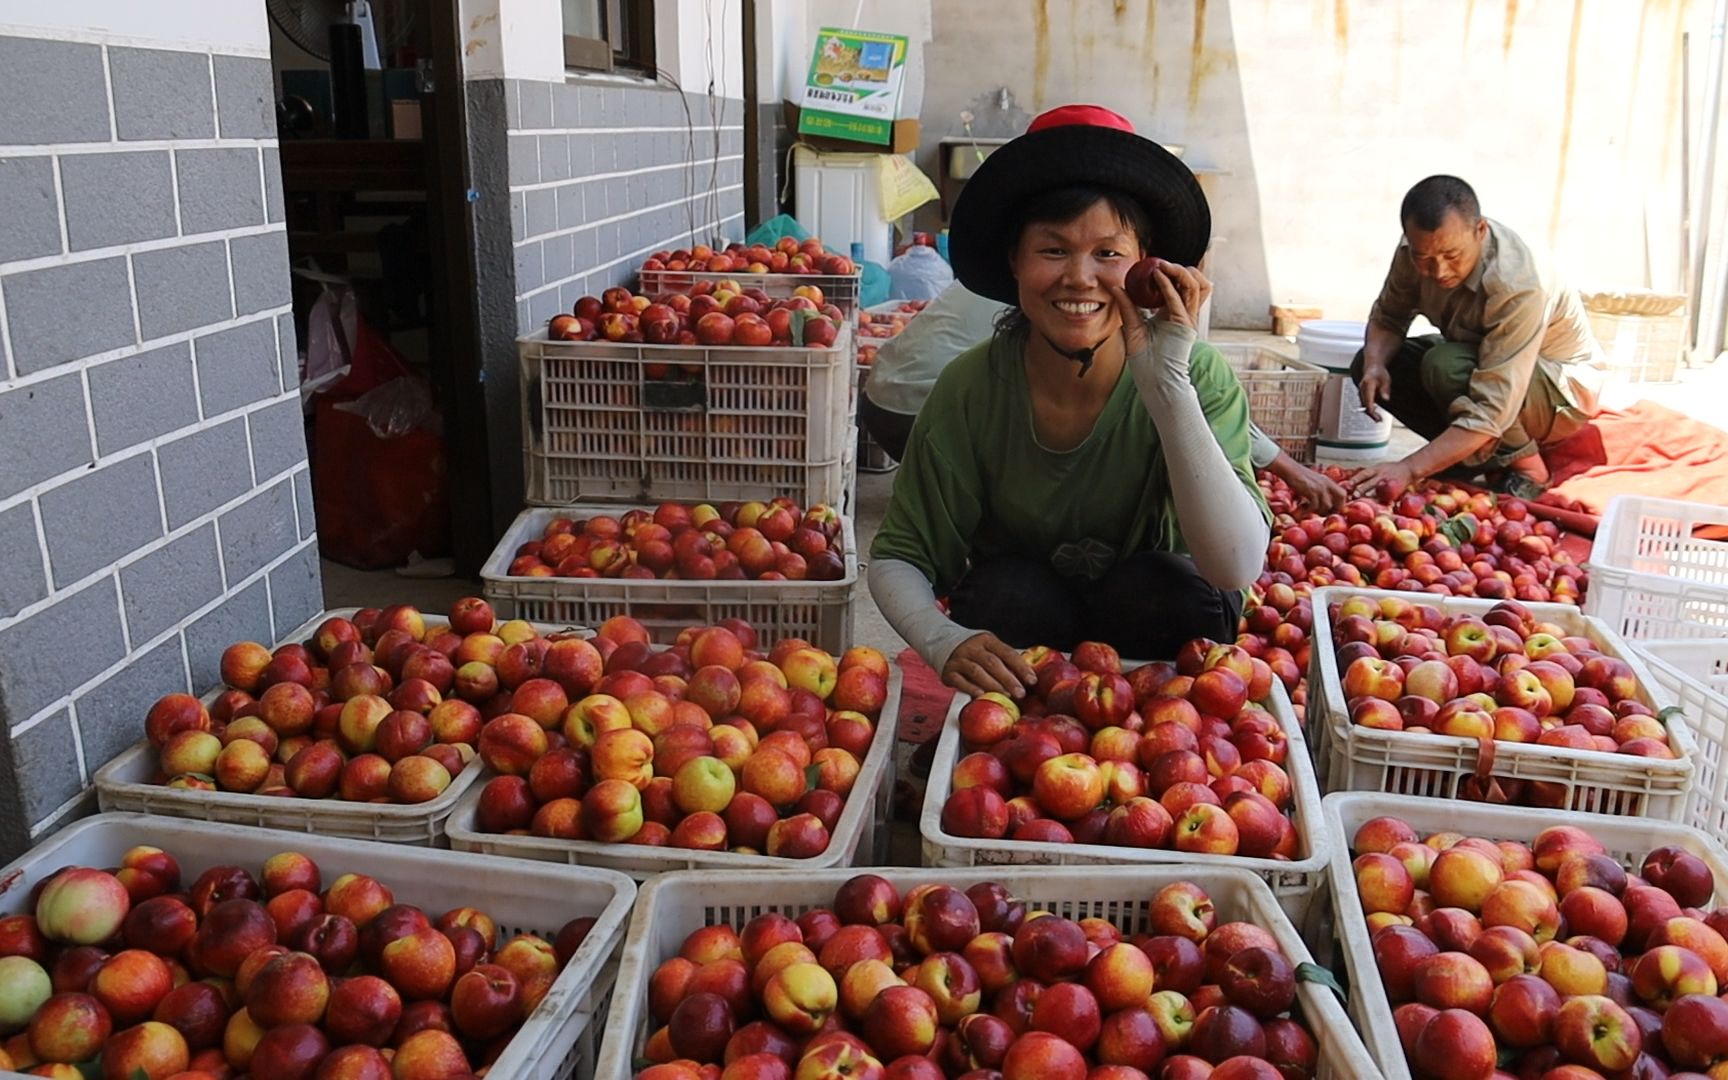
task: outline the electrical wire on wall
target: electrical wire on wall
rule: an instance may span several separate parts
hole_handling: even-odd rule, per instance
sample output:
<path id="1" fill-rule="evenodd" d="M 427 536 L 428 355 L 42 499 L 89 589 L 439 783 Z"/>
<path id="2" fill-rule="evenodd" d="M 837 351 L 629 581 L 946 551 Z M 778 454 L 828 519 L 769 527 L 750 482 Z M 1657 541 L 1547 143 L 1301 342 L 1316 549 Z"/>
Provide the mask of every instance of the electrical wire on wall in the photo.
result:
<path id="1" fill-rule="evenodd" d="M 656 82 L 677 91 L 684 114 L 685 153 L 687 165 L 683 172 L 685 218 L 689 245 L 712 244 L 719 248 L 728 239 L 720 233 L 725 220 L 719 189 L 720 160 L 722 156 L 723 94 L 727 88 L 723 83 L 723 72 L 717 72 L 714 62 L 714 0 L 703 0 L 704 89 L 707 99 L 705 122 L 700 129 L 708 134 L 711 143 L 706 154 L 698 152 L 696 135 L 699 128 L 686 89 L 678 79 L 663 69 L 656 71 Z M 725 25 L 731 0 L 718 0 L 720 25 Z M 706 163 L 708 175 L 705 192 L 698 188 L 700 172 Z"/>
<path id="2" fill-rule="evenodd" d="M 724 221 L 718 186 L 719 165 L 722 154 L 722 136 L 723 113 L 720 95 L 726 90 L 718 78 L 714 63 L 714 40 L 713 0 L 703 0 L 703 40 L 705 88 L 707 99 L 707 115 L 703 129 L 712 141 L 707 154 L 699 154 L 696 142 L 697 123 L 686 92 L 679 80 L 662 70 L 656 74 L 657 81 L 678 91 L 685 116 L 685 148 L 688 167 L 684 172 L 685 197 L 684 201 L 689 244 L 710 243 L 726 239 L 719 233 Z M 708 169 L 708 180 L 705 195 L 698 187 L 698 177 L 705 158 Z M 730 0 L 721 0 L 720 18 L 723 26 Z M 713 230 L 709 235 L 703 235 L 703 229 Z"/>
<path id="3" fill-rule="evenodd" d="M 718 184 L 719 162 L 721 154 L 721 127 L 724 117 L 722 104 L 725 87 L 718 85 L 714 63 L 714 22 L 712 16 L 714 0 L 704 0 L 704 56 L 708 79 L 707 89 L 711 124 L 714 139 L 713 154 L 710 163 L 709 188 L 709 214 L 717 229 L 722 222 Z M 728 0 L 720 0 L 720 25 L 726 26 Z"/>

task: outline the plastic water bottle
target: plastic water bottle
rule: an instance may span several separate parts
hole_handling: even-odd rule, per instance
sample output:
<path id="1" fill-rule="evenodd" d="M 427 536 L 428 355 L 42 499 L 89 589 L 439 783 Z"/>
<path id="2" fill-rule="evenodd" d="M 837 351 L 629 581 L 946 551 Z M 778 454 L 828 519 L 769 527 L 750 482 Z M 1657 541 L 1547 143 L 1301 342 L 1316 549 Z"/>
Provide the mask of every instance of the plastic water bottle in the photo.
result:
<path id="1" fill-rule="evenodd" d="M 853 263 L 860 266 L 864 260 L 864 244 L 860 241 L 853 241 L 850 245 L 850 257 Z"/>
<path id="2" fill-rule="evenodd" d="M 945 261 L 949 261 L 949 232 L 945 227 L 938 235 L 936 239 L 936 248 L 938 253 Z"/>

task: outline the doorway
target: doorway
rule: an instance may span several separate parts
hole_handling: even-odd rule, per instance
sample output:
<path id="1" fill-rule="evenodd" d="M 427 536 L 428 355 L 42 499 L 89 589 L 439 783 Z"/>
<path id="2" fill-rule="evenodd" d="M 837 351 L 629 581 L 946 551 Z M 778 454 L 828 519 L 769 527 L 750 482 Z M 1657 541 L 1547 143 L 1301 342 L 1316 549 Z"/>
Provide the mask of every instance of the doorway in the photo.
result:
<path id="1" fill-rule="evenodd" d="M 473 228 L 468 204 L 467 115 L 457 0 L 369 0 L 370 24 L 345 0 L 267 0 L 293 296 L 319 533 L 325 557 L 365 569 L 381 569 L 409 558 L 450 560 L 453 573 L 471 578 L 488 555 L 491 542 L 487 431 L 481 393 Z"/>

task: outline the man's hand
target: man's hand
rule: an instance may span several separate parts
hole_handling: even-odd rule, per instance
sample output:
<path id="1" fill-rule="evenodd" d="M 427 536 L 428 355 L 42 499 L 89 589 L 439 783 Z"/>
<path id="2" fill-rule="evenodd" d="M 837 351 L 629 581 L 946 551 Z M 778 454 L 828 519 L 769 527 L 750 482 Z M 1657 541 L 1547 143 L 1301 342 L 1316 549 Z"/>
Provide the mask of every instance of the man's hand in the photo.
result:
<path id="1" fill-rule="evenodd" d="M 1339 509 L 1349 496 L 1343 487 L 1323 474 L 1297 463 L 1292 458 L 1291 467 L 1283 478 L 1300 502 L 1324 515 Z"/>
<path id="2" fill-rule="evenodd" d="M 988 692 L 1005 693 L 1016 699 L 1024 697 L 1027 688 L 1036 684 L 1036 674 L 1019 652 L 992 634 L 985 632 L 972 636 L 955 648 L 943 669 L 942 676 L 944 683 L 975 697 Z"/>
<path id="3" fill-rule="evenodd" d="M 1390 481 L 1393 490 L 1402 491 L 1421 478 L 1405 461 L 1389 461 L 1358 470 L 1346 479 L 1352 494 L 1358 497 L 1371 497 L 1381 481 Z"/>
<path id="4" fill-rule="evenodd" d="M 1369 416 L 1377 422 L 1382 418 L 1377 402 L 1389 400 L 1391 385 L 1390 374 L 1384 365 L 1365 364 L 1363 374 L 1359 387 L 1362 406 Z"/>

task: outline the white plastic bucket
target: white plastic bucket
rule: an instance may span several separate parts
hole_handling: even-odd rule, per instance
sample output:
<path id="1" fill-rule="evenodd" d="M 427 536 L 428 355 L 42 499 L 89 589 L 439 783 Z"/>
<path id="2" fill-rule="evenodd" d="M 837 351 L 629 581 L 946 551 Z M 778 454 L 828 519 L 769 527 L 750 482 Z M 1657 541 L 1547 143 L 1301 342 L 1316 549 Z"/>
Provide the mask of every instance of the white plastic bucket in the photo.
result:
<path id="1" fill-rule="evenodd" d="M 1383 409 L 1377 422 L 1362 409 L 1358 390 L 1348 373 L 1356 354 L 1363 346 L 1366 334 L 1366 323 L 1341 320 L 1316 320 L 1302 323 L 1297 336 L 1299 359 L 1334 373 L 1323 389 L 1320 426 L 1315 453 L 1319 459 L 1344 462 L 1376 461 L 1385 457 L 1390 438 L 1391 416 Z"/>

